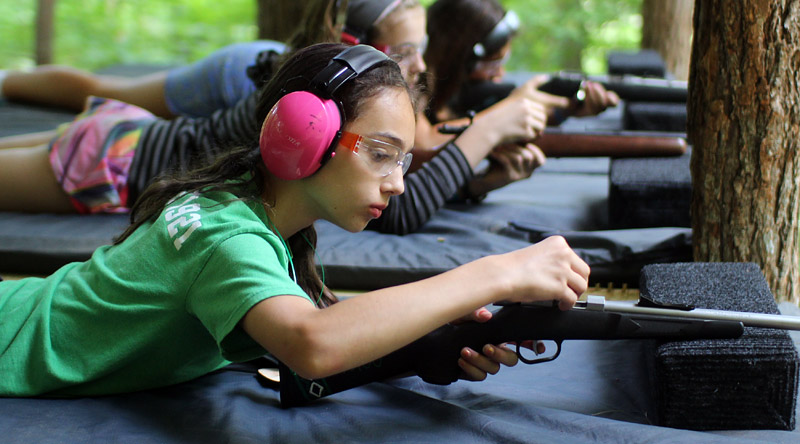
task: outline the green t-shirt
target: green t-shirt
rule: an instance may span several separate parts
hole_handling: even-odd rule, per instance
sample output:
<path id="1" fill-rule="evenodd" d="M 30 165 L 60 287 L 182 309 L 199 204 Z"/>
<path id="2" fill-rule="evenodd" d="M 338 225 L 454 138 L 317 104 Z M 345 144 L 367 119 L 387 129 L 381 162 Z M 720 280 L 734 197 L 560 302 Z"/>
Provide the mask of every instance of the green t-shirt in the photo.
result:
<path id="1" fill-rule="evenodd" d="M 230 193 L 215 192 L 202 195 L 183 195 L 170 204 L 155 221 L 142 226 L 120 245 L 99 248 L 87 262 L 68 264 L 46 278 L 29 278 L 0 284 L 0 396 L 112 394 L 168 385 L 193 379 L 235 361 L 249 360 L 265 352 L 238 324 L 253 305 L 275 295 L 296 295 L 310 299 L 288 274 L 289 260 L 282 242 L 268 227 L 268 219 L 262 206 L 239 201 Z"/>

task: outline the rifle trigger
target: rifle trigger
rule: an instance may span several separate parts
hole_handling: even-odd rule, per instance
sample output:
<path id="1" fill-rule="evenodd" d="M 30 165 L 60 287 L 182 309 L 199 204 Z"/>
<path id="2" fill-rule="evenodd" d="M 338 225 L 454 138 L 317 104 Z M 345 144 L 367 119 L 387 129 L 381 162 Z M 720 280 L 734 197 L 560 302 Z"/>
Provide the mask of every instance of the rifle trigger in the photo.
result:
<path id="1" fill-rule="evenodd" d="M 561 352 L 561 348 L 562 340 L 554 340 L 557 347 L 556 352 L 551 356 L 535 359 L 529 359 L 525 358 L 521 352 L 521 341 L 517 341 L 516 346 L 516 353 L 520 361 L 526 364 L 531 365 L 555 360 L 559 356 Z"/>

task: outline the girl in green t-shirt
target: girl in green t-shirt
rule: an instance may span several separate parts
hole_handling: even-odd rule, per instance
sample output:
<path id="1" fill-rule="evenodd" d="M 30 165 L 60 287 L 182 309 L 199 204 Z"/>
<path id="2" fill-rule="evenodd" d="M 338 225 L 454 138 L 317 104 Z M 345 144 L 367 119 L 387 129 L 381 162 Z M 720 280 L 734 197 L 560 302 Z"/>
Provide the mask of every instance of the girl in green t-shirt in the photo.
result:
<path id="1" fill-rule="evenodd" d="M 465 318 L 483 323 L 492 316 L 483 306 L 499 301 L 524 302 L 553 300 L 567 310 L 586 289 L 590 269 L 559 236 L 511 253 L 486 257 L 426 280 L 370 292 L 338 302 L 317 274 L 314 263 L 315 221 L 321 218 L 351 232 L 358 232 L 385 210 L 390 197 L 404 192 L 403 175 L 409 164 L 415 129 L 415 107 L 397 64 L 382 53 L 364 45 L 319 44 L 300 50 L 286 61 L 261 93 L 257 118 L 264 122 L 259 141 L 227 154 L 208 168 L 177 176 L 164 177 L 147 188 L 131 211 L 132 224 L 113 245 L 99 249 L 88 262 L 67 265 L 48 278 L 0 282 L 0 395 L 95 394 L 137 390 L 189 380 L 234 361 L 251 359 L 266 351 L 304 378 L 321 378 L 363 365 L 401 348 L 452 320 Z M 479 380 L 517 362 L 516 354 L 503 346 L 487 345 L 480 350 L 463 349 L 457 362 L 465 379 Z"/>

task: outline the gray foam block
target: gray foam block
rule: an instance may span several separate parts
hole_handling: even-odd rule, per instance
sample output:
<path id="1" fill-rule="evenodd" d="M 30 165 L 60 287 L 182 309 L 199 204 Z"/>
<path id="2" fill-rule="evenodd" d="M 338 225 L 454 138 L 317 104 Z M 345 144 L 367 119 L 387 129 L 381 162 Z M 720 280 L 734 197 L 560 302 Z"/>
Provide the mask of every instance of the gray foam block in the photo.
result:
<path id="1" fill-rule="evenodd" d="M 618 158 L 611 161 L 609 172 L 609 193 L 608 204 L 610 225 L 616 229 L 662 227 L 691 227 L 690 213 L 692 190 L 690 167 L 691 148 L 686 153 L 680 156 L 664 157 Z"/>
<path id="2" fill-rule="evenodd" d="M 654 344 L 650 360 L 659 426 L 699 430 L 766 429 L 794 430 L 795 412 L 799 363 L 797 351 L 787 332 L 783 330 L 745 327 L 744 335 L 737 339 L 678 341 Z M 699 308 L 778 314 L 778 307 L 758 266 L 751 263 L 697 263 L 657 264 L 644 267 L 641 274 L 640 291 L 642 295 L 661 303 L 691 304 Z"/>
<path id="3" fill-rule="evenodd" d="M 642 131 L 687 132 L 687 107 L 686 103 L 653 102 L 628 102 L 624 104 L 623 121 L 624 130 Z"/>
<path id="4" fill-rule="evenodd" d="M 657 51 L 650 49 L 635 51 L 612 51 L 607 55 L 608 73 L 614 75 L 624 75 L 626 74 L 645 77 L 656 77 L 663 78 L 669 76 L 664 60 Z"/>

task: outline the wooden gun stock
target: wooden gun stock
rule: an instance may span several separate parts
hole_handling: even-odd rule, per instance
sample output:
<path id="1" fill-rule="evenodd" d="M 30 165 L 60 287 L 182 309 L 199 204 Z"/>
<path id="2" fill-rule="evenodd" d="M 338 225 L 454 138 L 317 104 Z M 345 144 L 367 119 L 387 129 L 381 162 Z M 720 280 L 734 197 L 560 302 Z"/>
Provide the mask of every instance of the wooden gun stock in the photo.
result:
<path id="1" fill-rule="evenodd" d="M 640 157 L 675 156 L 685 154 L 687 147 L 687 142 L 681 133 L 665 133 L 630 131 L 596 132 L 571 132 L 548 128 L 537 138 L 531 142 L 536 145 L 549 157 Z"/>
<path id="2" fill-rule="evenodd" d="M 530 142 L 536 145 L 549 157 L 643 157 L 676 156 L 684 154 L 687 149 L 687 143 L 683 133 L 632 131 L 609 131 L 605 132 L 567 131 L 560 128 L 547 128 L 540 136 Z M 437 151 L 432 149 L 414 149 L 411 172 L 436 155 Z M 458 129 L 448 128 L 445 133 L 458 134 Z"/>

